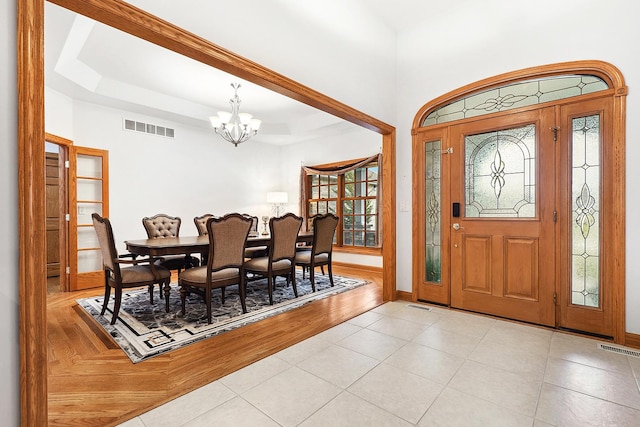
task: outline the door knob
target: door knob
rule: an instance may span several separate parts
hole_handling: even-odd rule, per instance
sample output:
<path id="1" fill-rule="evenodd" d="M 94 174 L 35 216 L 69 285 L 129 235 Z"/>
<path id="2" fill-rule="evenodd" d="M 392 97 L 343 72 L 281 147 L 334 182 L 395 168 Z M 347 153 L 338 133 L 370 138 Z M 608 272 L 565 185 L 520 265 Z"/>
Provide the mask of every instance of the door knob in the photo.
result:
<path id="1" fill-rule="evenodd" d="M 453 227 L 454 230 L 460 230 L 460 228 L 461 228 L 459 223 L 454 223 L 452 227 Z"/>

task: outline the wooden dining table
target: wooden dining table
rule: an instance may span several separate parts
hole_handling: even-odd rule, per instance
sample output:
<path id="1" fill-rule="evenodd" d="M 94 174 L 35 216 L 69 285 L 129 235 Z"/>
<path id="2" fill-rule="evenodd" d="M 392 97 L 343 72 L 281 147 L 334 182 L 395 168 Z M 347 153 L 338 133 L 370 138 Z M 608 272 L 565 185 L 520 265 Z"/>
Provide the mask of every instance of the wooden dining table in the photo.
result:
<path id="1" fill-rule="evenodd" d="M 125 241 L 126 248 L 131 254 L 143 256 L 183 255 L 187 256 L 196 253 L 204 253 L 208 251 L 209 240 L 207 235 L 201 236 L 185 236 L 162 238 L 131 240 Z M 246 243 L 246 247 L 269 246 L 271 241 L 271 235 L 249 235 Z M 313 239 L 313 232 L 300 232 L 297 241 L 301 243 L 311 243 Z"/>

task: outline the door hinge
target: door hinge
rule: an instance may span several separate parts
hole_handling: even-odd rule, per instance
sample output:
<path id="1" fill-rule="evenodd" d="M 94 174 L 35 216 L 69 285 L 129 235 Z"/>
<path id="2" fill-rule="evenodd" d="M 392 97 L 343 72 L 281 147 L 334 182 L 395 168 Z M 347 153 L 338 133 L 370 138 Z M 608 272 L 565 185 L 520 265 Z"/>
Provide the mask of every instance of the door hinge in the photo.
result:
<path id="1" fill-rule="evenodd" d="M 557 211 L 554 210 L 553 215 L 553 220 L 555 224 L 557 221 Z"/>
<path id="2" fill-rule="evenodd" d="M 70 274 L 70 268 L 68 265 L 66 268 L 66 274 Z"/>
<path id="3" fill-rule="evenodd" d="M 66 160 L 64 163 L 65 168 L 68 169 L 70 168 L 70 165 L 69 160 Z"/>
<path id="4" fill-rule="evenodd" d="M 68 214 L 65 214 L 65 219 L 68 223 L 70 220 L 70 214 L 66 213 Z"/>
<path id="5" fill-rule="evenodd" d="M 559 127 L 554 127 L 550 129 L 554 132 L 553 133 L 554 142 L 557 142 Z"/>
<path id="6" fill-rule="evenodd" d="M 554 305 L 557 304 L 557 294 L 558 293 L 554 292 L 553 297 L 553 301 Z"/>

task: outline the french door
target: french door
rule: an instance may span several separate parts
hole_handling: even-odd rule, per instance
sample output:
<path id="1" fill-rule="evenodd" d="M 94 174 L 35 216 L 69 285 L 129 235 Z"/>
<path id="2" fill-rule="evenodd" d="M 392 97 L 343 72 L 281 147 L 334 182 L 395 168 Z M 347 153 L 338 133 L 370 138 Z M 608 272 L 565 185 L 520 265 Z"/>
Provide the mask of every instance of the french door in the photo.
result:
<path id="1" fill-rule="evenodd" d="M 612 225 L 606 220 L 615 203 L 611 195 L 610 149 L 612 110 L 611 97 L 592 97 L 582 100 L 567 100 L 551 105 L 500 113 L 429 128 L 419 131 L 414 139 L 414 179 L 419 200 L 416 211 L 418 238 L 414 239 L 414 253 L 420 261 L 414 272 L 414 298 L 448 305 L 452 307 L 544 325 L 553 326 L 608 336 L 614 336 L 611 286 L 607 280 L 616 264 L 602 255 L 610 243 L 605 237 L 610 234 Z"/>
<path id="2" fill-rule="evenodd" d="M 108 152 L 104 150 L 75 146 L 70 146 L 69 190 L 70 196 L 69 205 L 69 244 L 70 252 L 69 257 L 70 269 L 69 282 L 71 291 L 104 286 L 104 277 L 100 247 L 93 226 L 91 215 L 94 211 L 103 216 L 109 216 L 108 193 Z"/>

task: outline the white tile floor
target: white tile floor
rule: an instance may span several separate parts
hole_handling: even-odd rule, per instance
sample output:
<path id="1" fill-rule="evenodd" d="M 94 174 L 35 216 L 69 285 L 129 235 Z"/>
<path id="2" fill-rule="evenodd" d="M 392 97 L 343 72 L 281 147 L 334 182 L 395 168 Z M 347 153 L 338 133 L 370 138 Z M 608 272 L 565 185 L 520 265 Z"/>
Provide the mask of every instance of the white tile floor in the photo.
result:
<path id="1" fill-rule="evenodd" d="M 599 350 L 595 340 L 436 307 L 429 311 L 413 307 L 408 302 L 392 302 L 384 305 L 122 424 L 123 427 L 198 426 L 474 426 L 640 426 L 640 358 Z"/>

